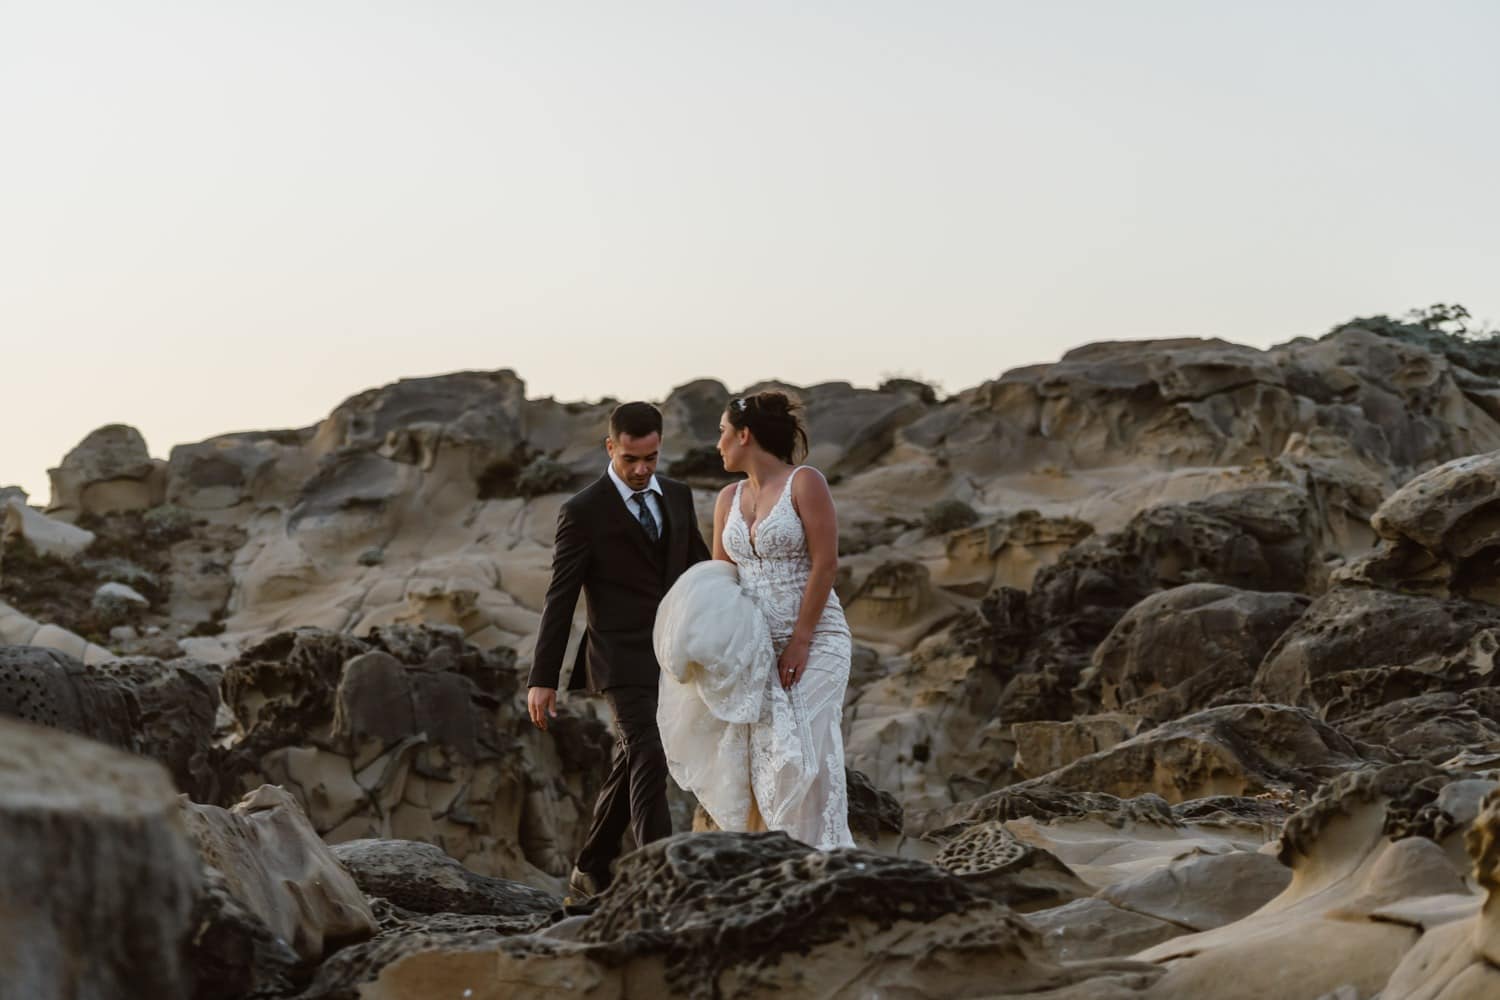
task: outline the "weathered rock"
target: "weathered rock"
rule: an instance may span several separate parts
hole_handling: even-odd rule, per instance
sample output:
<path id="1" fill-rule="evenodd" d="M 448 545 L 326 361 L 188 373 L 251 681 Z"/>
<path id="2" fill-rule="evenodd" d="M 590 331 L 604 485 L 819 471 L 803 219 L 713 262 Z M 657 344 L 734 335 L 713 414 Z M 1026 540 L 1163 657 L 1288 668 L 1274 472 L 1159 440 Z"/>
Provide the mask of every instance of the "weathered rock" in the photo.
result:
<path id="1" fill-rule="evenodd" d="M 421 914 L 403 910 L 382 899 L 375 899 L 373 907 L 380 921 L 381 930 L 377 937 L 342 948 L 319 966 L 309 984 L 297 996 L 299 1000 L 362 1000 L 385 968 L 414 955 L 439 955 L 447 959 L 439 975 L 452 975 L 455 965 L 470 974 L 444 982 L 429 978 L 417 988 L 432 991 L 454 986 L 448 993 L 469 1000 L 496 995 L 490 991 L 495 963 L 494 949 L 498 937 L 530 934 L 548 926 L 550 915 L 503 917 L 462 914 Z M 501 985 L 499 995 L 508 995 L 507 988 Z"/>
<path id="2" fill-rule="evenodd" d="M 1500 905 L 1500 792 L 1491 791 L 1466 835 L 1466 846 L 1473 863 L 1472 876 L 1485 896 L 1483 905 L 1473 916 L 1442 924 L 1428 931 L 1396 968 L 1380 995 L 1396 1000 L 1427 1000 L 1432 997 L 1447 1000 L 1480 1000 L 1500 994 Z"/>
<path id="3" fill-rule="evenodd" d="M 246 650 L 225 672 L 222 690 L 243 736 L 221 758 L 219 772 L 228 794 L 268 782 L 282 785 L 295 795 L 320 835 L 332 843 L 368 838 L 424 841 L 435 845 L 477 873 L 514 879 L 554 891 L 568 870 L 586 827 L 593 796 L 605 772 L 609 744 L 599 723 L 565 712 L 548 735 L 534 730 L 525 714 L 510 657 L 484 653 L 465 643 L 457 631 L 399 628 L 377 629 L 365 640 L 317 630 L 282 633 Z"/>
<path id="4" fill-rule="evenodd" d="M 811 446 L 807 460 L 833 478 L 846 476 L 866 468 L 891 449 L 901 428 L 927 411 L 920 391 L 913 391 L 909 385 L 896 384 L 885 390 L 856 389 L 847 383 L 831 382 L 817 385 L 798 393 L 803 399 Z M 763 384 L 750 387 L 749 392 L 775 386 Z"/>
<path id="5" fill-rule="evenodd" d="M 663 447 L 671 476 L 683 478 L 676 464 L 684 456 L 698 449 L 711 449 L 719 437 L 719 423 L 731 395 L 723 383 L 712 379 L 699 379 L 674 388 L 660 407 L 663 417 Z M 720 477 L 724 476 L 722 465 L 715 450 L 711 460 L 717 463 Z M 712 468 L 701 471 L 713 472 Z"/>
<path id="6" fill-rule="evenodd" d="M 851 832 L 855 837 L 871 845 L 877 844 L 887 837 L 900 836 L 904 826 L 904 810 L 893 795 L 876 787 L 866 774 L 846 767 L 846 786 L 849 803 L 849 824 Z"/>
<path id="7" fill-rule="evenodd" d="M 1281 894 L 1250 915 L 1210 931 L 1178 937 L 1136 956 L 1169 966 L 1152 993 L 1171 1000 L 1208 995 L 1234 1000 L 1265 996 L 1268 969 L 1276 969 L 1274 981 L 1313 998 L 1350 986 L 1362 997 L 1378 992 L 1421 934 L 1421 926 L 1399 913 L 1467 896 L 1462 873 L 1450 852 L 1458 833 L 1431 822 L 1443 811 L 1431 809 L 1453 777 L 1427 765 L 1406 764 L 1348 774 L 1319 790 L 1312 803 L 1287 822 L 1281 841 L 1280 858 L 1293 869 L 1291 882 Z"/>
<path id="8" fill-rule="evenodd" d="M 54 519 L 33 509 L 24 503 L 24 493 L 21 500 L 13 496 L 0 501 L 0 551 L 19 540 L 24 540 L 36 553 L 61 559 L 72 559 L 81 555 L 95 540 L 95 534 L 65 521 Z M 4 570 L 3 561 L 0 561 L 0 573 Z"/>
<path id="9" fill-rule="evenodd" d="M 229 809 L 183 801 L 184 822 L 205 863 L 222 874 L 227 892 L 307 962 L 319 960 L 328 948 L 369 937 L 375 930 L 375 919 L 357 884 L 317 835 L 294 798 L 284 790 L 266 784 Z"/>
<path id="10" fill-rule="evenodd" d="M 190 995 L 192 984 L 182 956 L 193 928 L 191 917 L 200 882 L 197 859 L 181 825 L 177 797 L 168 774 L 160 765 L 60 730 L 40 727 L 0 718 L 0 837 L 5 863 L 0 864 L 0 899 L 4 900 L 5 947 L 0 949 L 0 980 L 6 995 L 37 1000 L 158 998 Z"/>
<path id="11" fill-rule="evenodd" d="M 394 462 L 432 469 L 452 453 L 460 456 L 476 482 L 494 462 L 512 461 L 525 439 L 525 386 L 513 371 L 465 372 L 427 378 L 410 378 L 359 394 L 340 405 L 318 429 L 311 447 L 323 454 L 377 454 Z"/>
<path id="12" fill-rule="evenodd" d="M 815 852 L 779 834 L 717 834 L 681 835 L 656 842 L 626 857 L 611 889 L 572 937 L 538 935 L 501 940 L 489 957 L 467 953 L 412 955 L 387 967 L 366 995 L 382 999 L 413 996 L 425 985 L 473 982 L 476 997 L 542 997 L 565 985 L 610 996 L 651 992 L 691 996 L 751 997 L 778 991 L 798 995 L 860 995 L 876 991 L 912 997 L 989 996 L 1065 986 L 1103 970 L 1086 966 L 1060 966 L 1047 956 L 1029 927 L 1005 909 L 934 866 L 858 851 Z"/>
<path id="13" fill-rule="evenodd" d="M 1123 713 L 1110 713 L 1076 718 L 1067 722 L 1034 722 L 1016 723 L 1011 727 L 1015 744 L 1015 769 L 1022 778 L 1039 777 L 1081 758 L 1111 748 L 1136 734 L 1140 727 L 1141 718 Z"/>
<path id="14" fill-rule="evenodd" d="M 346 842 L 333 847 L 333 855 L 349 871 L 364 894 L 385 899 L 397 907 L 418 914 L 473 914 L 509 917 L 520 917 L 551 913 L 559 908 L 562 900 L 520 883 L 483 876 L 467 869 L 433 845 L 410 841 L 365 839 Z"/>
<path id="15" fill-rule="evenodd" d="M 1500 693 L 1492 688 L 1481 688 L 1462 693 L 1440 691 L 1397 700 L 1339 720 L 1339 729 L 1354 739 L 1386 746 L 1407 758 L 1419 758 L 1439 765 L 1461 751 L 1481 752 L 1500 747 Z"/>
<path id="16" fill-rule="evenodd" d="M 91 665 L 106 662 L 116 657 L 110 649 L 88 641 L 84 637 L 53 624 L 45 624 L 0 601 L 0 645 L 33 647 L 52 650 Z"/>
<path id="17" fill-rule="evenodd" d="M 911 648 L 918 640 L 958 614 L 961 608 L 950 598 L 932 585 L 929 570 L 918 562 L 892 562 L 881 564 L 865 580 L 846 608 L 846 614 L 852 628 L 869 641 L 885 643 L 898 648 Z"/>
<path id="18" fill-rule="evenodd" d="M 193 931 L 186 958 L 194 985 L 193 1000 L 253 1000 L 294 994 L 305 965 L 295 950 L 234 895 L 225 876 L 215 868 L 203 866 L 202 881 L 192 914 Z"/>
<path id="19" fill-rule="evenodd" d="M 1188 584 L 1147 597 L 1123 616 L 1093 654 L 1094 668 L 1084 687 L 1097 693 L 1105 710 L 1117 709 L 1161 722 L 1210 705 L 1232 692 L 1246 693 L 1266 652 L 1305 611 L 1311 599 L 1295 594 L 1246 591 L 1215 584 Z"/>
<path id="20" fill-rule="evenodd" d="M 1318 598 L 1265 655 L 1253 683 L 1254 697 L 1283 703 L 1320 707 L 1328 718 L 1336 719 L 1400 699 L 1433 690 L 1460 691 L 1492 681 L 1494 654 L 1500 647 L 1500 610 L 1481 602 L 1436 599 L 1360 588 L 1339 587 Z"/>
<path id="21" fill-rule="evenodd" d="M 1051 773 L 1016 786 L 1017 790 L 1043 784 L 1051 789 L 1076 792 L 1104 792 L 1126 798 L 1153 793 L 1172 803 L 1216 795 L 1246 795 L 1272 790 L 1310 790 L 1344 772 L 1387 758 L 1382 750 L 1353 742 L 1306 710 L 1268 704 L 1239 704 L 1201 711 L 1161 725 L 1106 750 L 1080 759 Z"/>
<path id="22" fill-rule="evenodd" d="M 204 799 L 213 796 L 217 785 L 209 754 L 219 705 L 216 669 L 186 659 L 166 663 L 141 657 L 88 666 L 56 650 L 23 646 L 0 646 L 0 714 L 82 735 L 165 764 L 181 791 Z"/>
<path id="23" fill-rule="evenodd" d="M 1184 928 L 1148 915 L 1119 907 L 1099 897 L 1086 897 L 1057 907 L 1028 914 L 1026 920 L 1040 935 L 1044 946 L 1060 961 L 1073 961 L 1124 957 L 1187 932 Z M 1134 990 L 1114 994 L 1121 997 L 1134 995 Z"/>
<path id="24" fill-rule="evenodd" d="M 1256 851 L 1232 851 L 1214 854 L 1190 853 L 1142 875 L 1117 882 L 1100 891 L 1099 896 L 1119 908 L 1146 915 L 1191 931 L 1209 930 L 1249 916 L 1284 890 L 1292 878 L 1290 871 L 1269 854 Z"/>
<path id="25" fill-rule="evenodd" d="M 946 561 L 934 580 L 944 587 L 979 598 L 996 586 L 1029 588 L 1039 569 L 1054 562 L 1067 550 L 1093 533 L 1092 525 L 1073 517 L 1046 517 L 1034 510 L 1022 510 L 1012 516 L 979 524 L 949 533 L 944 541 Z"/>
<path id="26" fill-rule="evenodd" d="M 1067 719 L 1078 709 L 1091 712 L 1099 708 L 1098 696 L 1084 688 L 1075 707 L 1075 690 L 1095 650 L 1130 608 L 1158 590 L 1194 583 L 1215 583 L 1253 591 L 1290 592 L 1317 586 L 1320 572 L 1307 497 L 1299 488 L 1282 484 L 1225 492 L 1186 504 L 1164 504 L 1144 510 L 1119 532 L 1092 536 L 1063 554 L 1056 563 L 1039 571 L 1027 600 L 1027 616 L 1032 631 L 1019 672 L 1011 680 L 1003 700 L 1002 717 L 1009 722 Z"/>
<path id="27" fill-rule="evenodd" d="M 85 514 L 105 514 L 118 511 L 145 510 L 164 502 L 166 489 L 166 463 L 151 458 L 144 439 L 135 428 L 117 424 L 98 428 L 66 455 L 58 467 L 49 471 L 52 501 L 46 513 L 69 522 Z"/>
<path id="28" fill-rule="evenodd" d="M 1437 597 L 1463 596 L 1500 604 L 1500 479 L 1500 451 L 1456 459 L 1415 477 L 1390 496 L 1375 513 L 1370 523 L 1381 539 L 1377 550 L 1343 572 L 1346 579 Z"/>
<path id="29" fill-rule="evenodd" d="M 977 892 L 1023 913 L 1055 907 L 1092 894 L 1093 888 L 1077 877 L 1072 870 L 1047 851 L 1020 841 L 998 821 L 974 824 L 945 845 L 932 860 L 933 864 L 957 876 Z"/>

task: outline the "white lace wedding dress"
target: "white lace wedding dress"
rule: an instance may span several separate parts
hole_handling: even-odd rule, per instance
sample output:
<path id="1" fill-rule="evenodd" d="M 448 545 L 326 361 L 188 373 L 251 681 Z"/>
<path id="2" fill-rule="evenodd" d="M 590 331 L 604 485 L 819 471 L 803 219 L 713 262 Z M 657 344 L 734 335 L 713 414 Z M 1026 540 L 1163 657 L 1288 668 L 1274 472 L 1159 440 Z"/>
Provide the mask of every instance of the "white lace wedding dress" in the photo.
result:
<path id="1" fill-rule="evenodd" d="M 690 568 L 661 601 L 654 629 L 655 648 L 662 667 L 658 720 L 670 772 L 679 785 L 692 792 L 720 828 L 728 830 L 778 829 L 819 849 L 854 846 L 847 823 L 848 808 L 841 726 L 842 704 L 849 676 L 852 641 L 838 598 L 832 592 L 813 634 L 806 671 L 789 692 L 780 686 L 776 662 L 791 637 L 811 569 L 805 534 L 791 498 L 791 477 L 777 501 L 752 530 L 741 513 L 741 488 L 737 486 L 722 542 L 734 564 L 712 560 Z"/>

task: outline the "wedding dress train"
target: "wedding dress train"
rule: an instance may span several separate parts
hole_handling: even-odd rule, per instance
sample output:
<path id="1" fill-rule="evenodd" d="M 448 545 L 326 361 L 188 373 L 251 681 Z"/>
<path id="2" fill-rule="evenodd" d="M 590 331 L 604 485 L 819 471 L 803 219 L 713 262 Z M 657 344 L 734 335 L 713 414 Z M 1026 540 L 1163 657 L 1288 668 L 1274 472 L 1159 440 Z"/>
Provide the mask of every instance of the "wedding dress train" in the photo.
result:
<path id="1" fill-rule="evenodd" d="M 852 640 L 837 596 L 831 593 L 812 637 L 806 670 L 789 692 L 781 686 L 775 667 L 796 623 L 811 565 L 801 521 L 792 502 L 790 476 L 781 495 L 752 531 L 742 517 L 738 486 L 722 541 L 734 563 L 711 561 L 692 566 L 663 598 L 652 635 L 662 671 L 658 720 L 669 768 L 677 783 L 694 794 L 718 826 L 727 830 L 774 829 L 822 849 L 854 846 L 847 824 L 847 795 L 841 727 L 842 705 L 849 674 Z"/>

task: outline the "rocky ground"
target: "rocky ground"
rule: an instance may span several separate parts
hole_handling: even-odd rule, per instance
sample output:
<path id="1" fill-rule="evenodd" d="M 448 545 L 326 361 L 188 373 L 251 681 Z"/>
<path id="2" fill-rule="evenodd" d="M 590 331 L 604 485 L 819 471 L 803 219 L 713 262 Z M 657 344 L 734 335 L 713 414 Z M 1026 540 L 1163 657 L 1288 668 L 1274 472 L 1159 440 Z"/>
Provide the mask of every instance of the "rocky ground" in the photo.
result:
<path id="1" fill-rule="evenodd" d="M 844 718 L 858 850 L 821 855 L 781 835 L 687 832 L 629 855 L 595 911 L 567 911 L 558 895 L 612 745 L 602 705 L 572 697 L 549 735 L 530 727 L 521 702 L 559 503 L 603 469 L 602 433 L 611 404 L 531 399 L 511 371 L 406 380 L 352 397 L 313 428 L 222 436 L 156 457 L 129 426 L 102 427 L 60 461 L 46 511 L 0 489 L 0 918 L 0 983 L 24 997 L 382 998 L 554 996 L 808 996 L 1467 1000 L 1500 995 L 1500 448 L 1500 347 L 1378 317 L 1264 351 L 1204 339 L 1095 344 L 945 398 L 918 382 L 796 387 L 841 513 L 839 588 L 858 642 Z M 711 448 L 728 388 L 702 380 L 665 399 L 667 471 L 694 484 L 704 530 L 722 474 Z M 679 794 L 677 828 L 703 826 Z"/>

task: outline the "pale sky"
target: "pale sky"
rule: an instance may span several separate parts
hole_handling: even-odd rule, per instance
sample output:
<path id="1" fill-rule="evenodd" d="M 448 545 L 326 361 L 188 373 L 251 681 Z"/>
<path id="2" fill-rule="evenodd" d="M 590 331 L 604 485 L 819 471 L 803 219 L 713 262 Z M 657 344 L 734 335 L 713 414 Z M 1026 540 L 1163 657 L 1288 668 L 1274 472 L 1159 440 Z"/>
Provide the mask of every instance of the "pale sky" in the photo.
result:
<path id="1" fill-rule="evenodd" d="M 346 0 L 0 0 L 0 479 L 47 499 L 46 470 L 93 427 L 118 421 L 139 427 L 156 455 L 221 432 L 311 425 L 349 394 L 405 376 L 511 366 L 537 396 L 659 398 L 688 379 L 876 382 L 892 374 L 923 376 L 952 392 L 1093 340 L 1201 334 L 1264 346 L 1363 315 L 1455 301 L 1500 324 L 1499 6 L 1488 2 L 1029 0 L 1022 2 L 486 2 Z"/>

